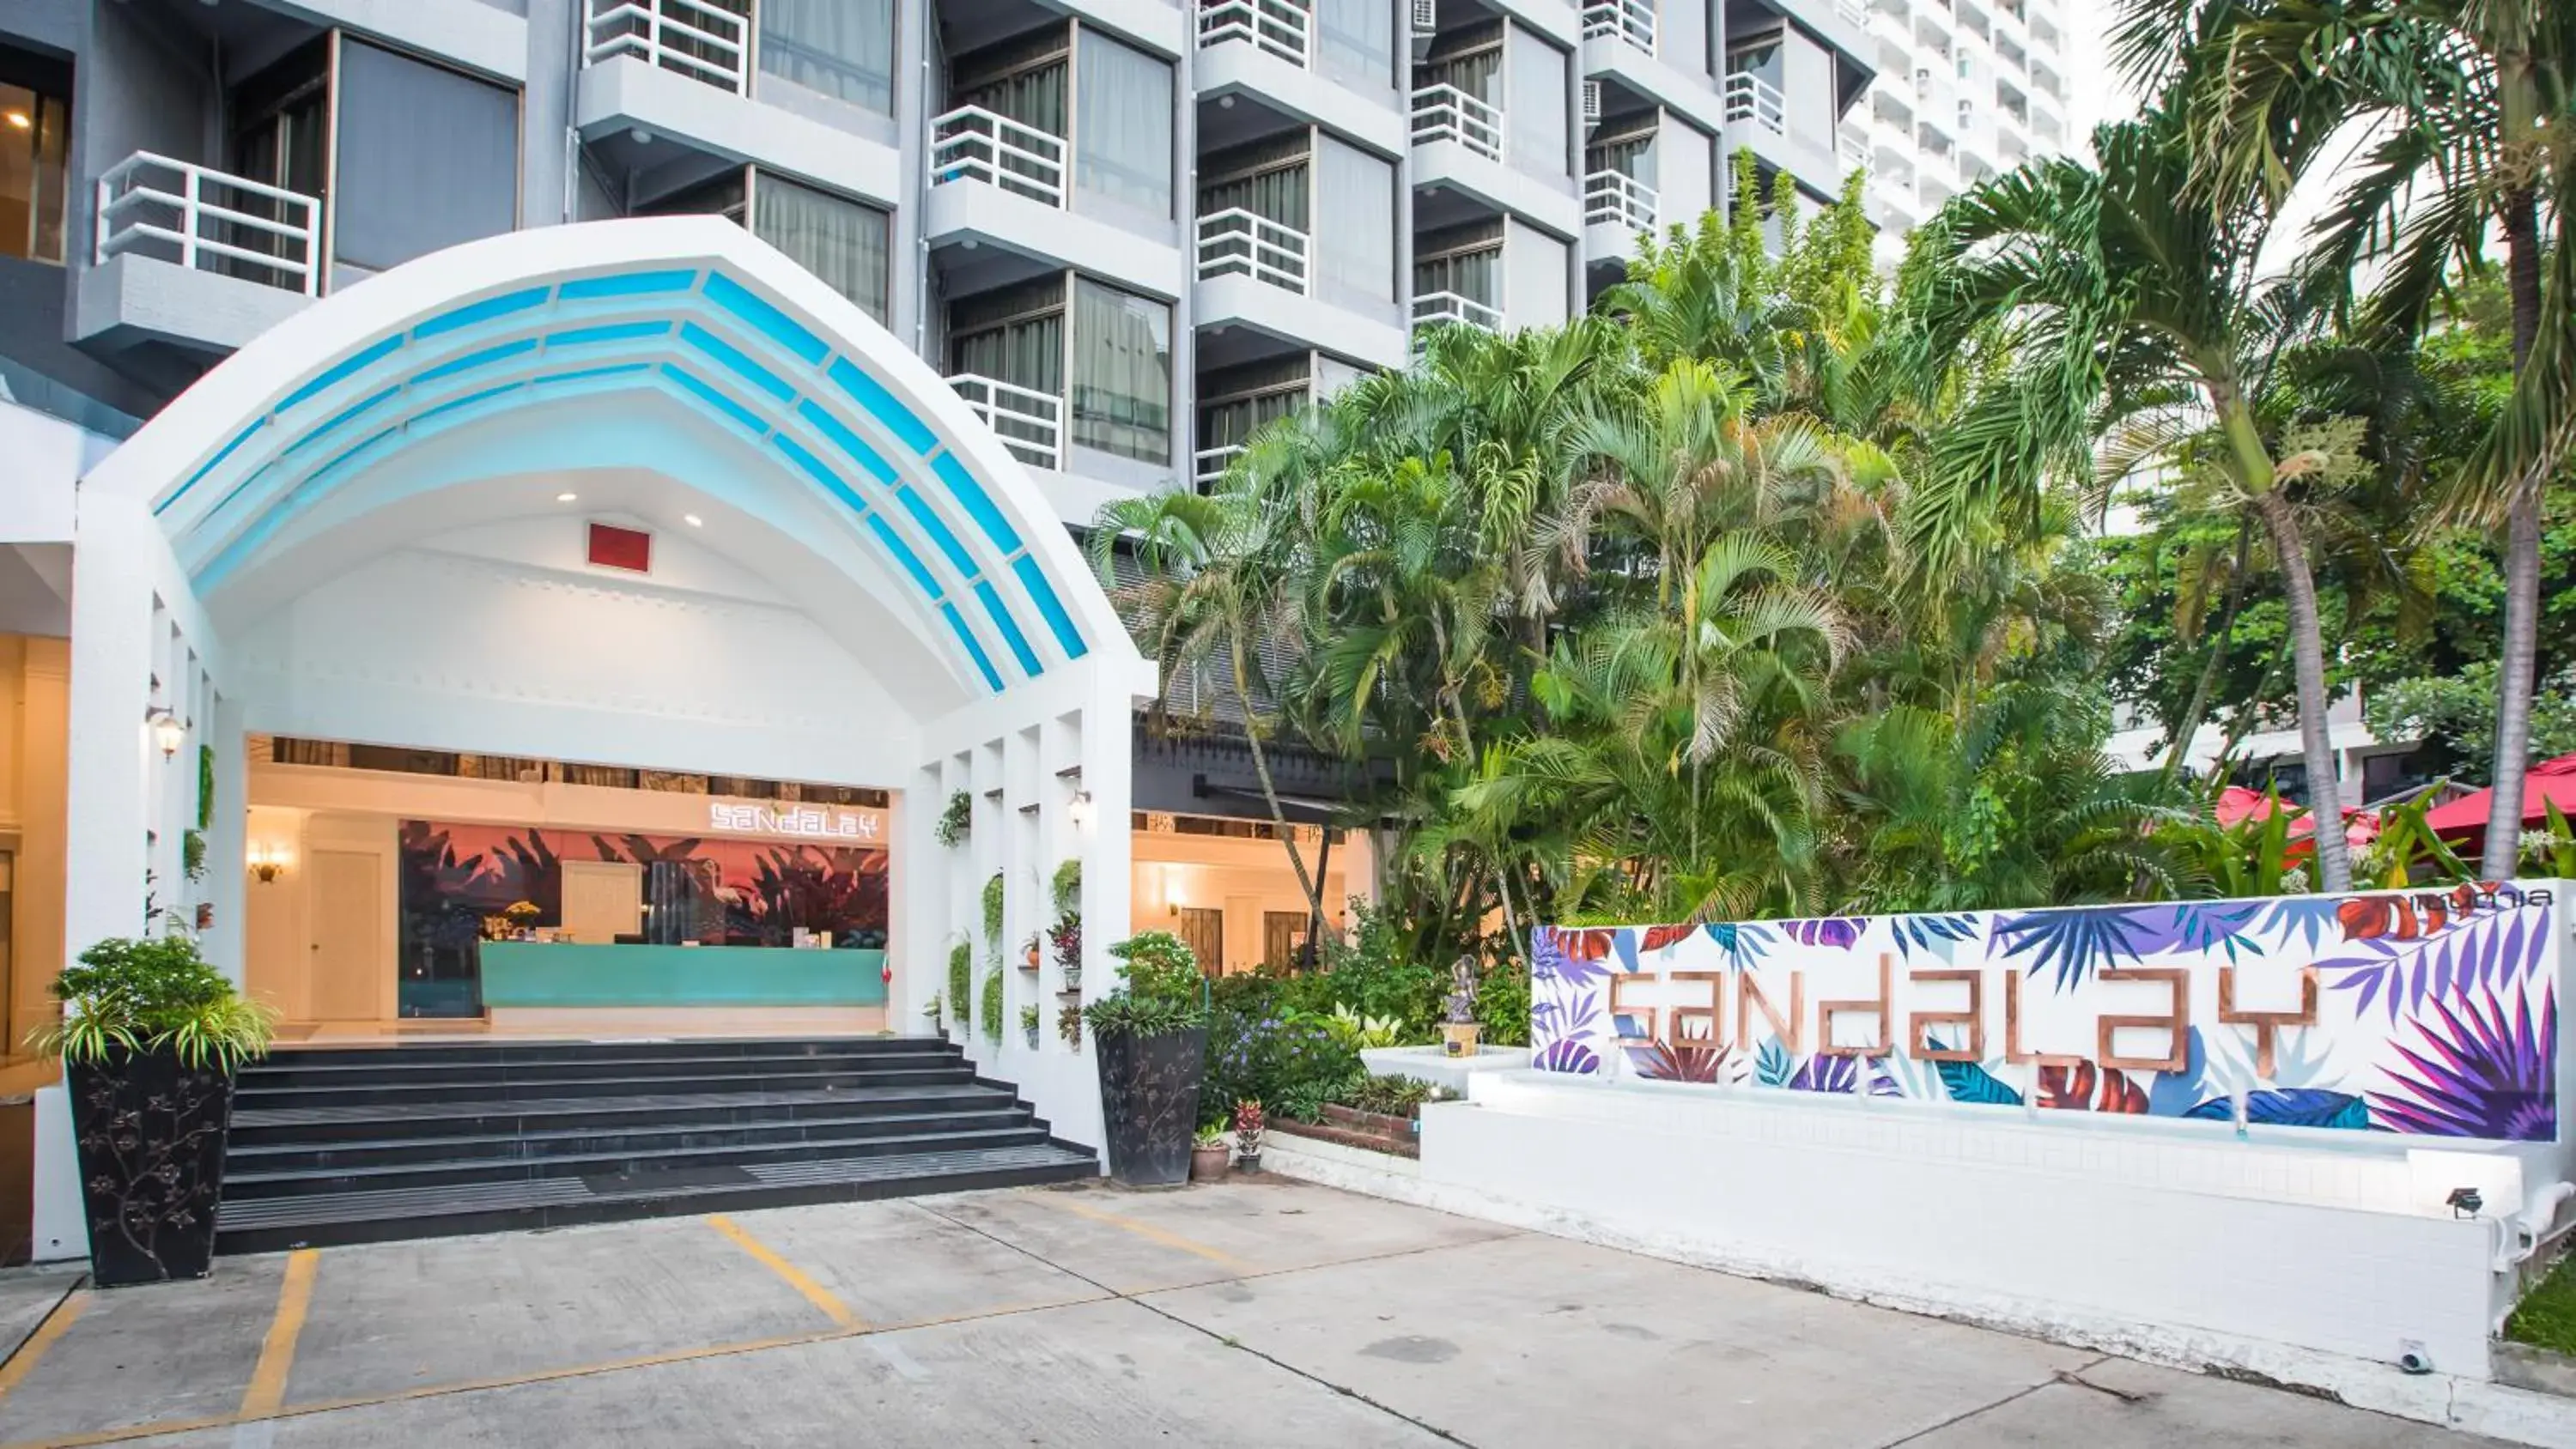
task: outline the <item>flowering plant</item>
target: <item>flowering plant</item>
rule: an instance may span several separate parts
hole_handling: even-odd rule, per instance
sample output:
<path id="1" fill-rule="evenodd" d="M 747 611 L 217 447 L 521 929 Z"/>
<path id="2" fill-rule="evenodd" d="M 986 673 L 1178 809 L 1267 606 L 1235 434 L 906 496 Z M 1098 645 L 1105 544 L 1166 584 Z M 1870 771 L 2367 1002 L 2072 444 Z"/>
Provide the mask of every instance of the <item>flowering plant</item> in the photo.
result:
<path id="1" fill-rule="evenodd" d="M 1237 1101 L 1234 1109 L 1233 1122 L 1236 1146 L 1240 1156 L 1245 1159 L 1257 1159 L 1260 1153 L 1266 1120 L 1262 1104 L 1257 1099 L 1245 1098 Z"/>
<path id="2" fill-rule="evenodd" d="M 1059 917 L 1047 934 L 1057 963 L 1069 971 L 1078 971 L 1082 963 L 1082 924 L 1079 914 L 1068 912 Z"/>

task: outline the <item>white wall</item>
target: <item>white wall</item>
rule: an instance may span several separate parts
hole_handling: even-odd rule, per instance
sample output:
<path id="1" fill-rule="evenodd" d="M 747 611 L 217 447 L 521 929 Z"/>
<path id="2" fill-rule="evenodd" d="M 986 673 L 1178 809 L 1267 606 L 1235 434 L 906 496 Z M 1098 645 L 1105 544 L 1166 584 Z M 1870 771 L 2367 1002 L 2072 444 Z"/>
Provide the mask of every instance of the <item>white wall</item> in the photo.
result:
<path id="1" fill-rule="evenodd" d="M 377 743 L 454 748 L 597 763 L 881 785 L 900 783 L 912 752 L 909 713 L 829 631 L 747 571 L 668 532 L 656 533 L 653 574 L 628 578 L 580 563 L 581 520 L 566 517 L 559 528 L 490 527 L 460 531 L 381 555 L 277 608 L 231 635 L 255 731 Z"/>
<path id="2" fill-rule="evenodd" d="M 1514 330 L 1554 325 L 1564 322 L 1569 314 L 1570 277 L 1567 244 L 1512 217 L 1505 218 L 1503 311 L 1506 325 Z"/>
<path id="3" fill-rule="evenodd" d="M 1253 970 L 1262 964 L 1266 934 L 1264 916 L 1271 911 L 1305 915 L 1309 908 L 1282 845 L 1274 841 L 1139 831 L 1132 833 L 1133 873 L 1131 932 L 1179 929 L 1173 906 L 1223 909 L 1224 972 Z M 1346 920 L 1347 869 L 1353 860 L 1346 839 L 1335 842 L 1323 882 L 1327 922 L 1337 926 Z M 1308 871 L 1314 870 L 1318 858 L 1313 845 L 1300 845 Z"/>
<path id="4" fill-rule="evenodd" d="M 1659 223 L 1664 227 L 1695 224 L 1712 205 L 1713 140 L 1668 109 L 1663 112 L 1654 145 L 1657 175 Z"/>

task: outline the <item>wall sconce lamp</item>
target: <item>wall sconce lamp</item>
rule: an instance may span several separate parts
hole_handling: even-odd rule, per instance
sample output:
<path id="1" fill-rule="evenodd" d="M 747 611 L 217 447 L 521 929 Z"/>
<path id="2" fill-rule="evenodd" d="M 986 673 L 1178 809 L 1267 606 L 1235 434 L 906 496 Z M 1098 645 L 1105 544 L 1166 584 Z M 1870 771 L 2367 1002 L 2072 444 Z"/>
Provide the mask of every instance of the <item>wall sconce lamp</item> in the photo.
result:
<path id="1" fill-rule="evenodd" d="M 251 845 L 248 859 L 249 869 L 261 883 L 273 883 L 285 869 L 286 861 L 284 855 L 271 844 L 261 842 Z"/>
<path id="2" fill-rule="evenodd" d="M 147 711 L 146 720 L 152 731 L 154 740 L 166 758 L 174 756 L 185 742 L 186 726 L 172 711 L 163 707 L 155 707 Z"/>
<path id="3" fill-rule="evenodd" d="M 1086 790 L 1078 790 L 1072 796 L 1067 808 L 1067 819 L 1077 830 L 1088 829 L 1092 822 L 1094 814 L 1092 795 Z"/>

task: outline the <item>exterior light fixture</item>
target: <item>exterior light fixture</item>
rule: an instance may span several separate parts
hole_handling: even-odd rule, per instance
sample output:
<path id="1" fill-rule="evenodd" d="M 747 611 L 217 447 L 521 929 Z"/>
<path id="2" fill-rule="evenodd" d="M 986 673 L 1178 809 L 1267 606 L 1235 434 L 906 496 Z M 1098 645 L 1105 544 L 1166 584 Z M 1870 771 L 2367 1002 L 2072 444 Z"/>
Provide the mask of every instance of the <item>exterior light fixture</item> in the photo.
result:
<path id="1" fill-rule="evenodd" d="M 147 712 L 146 720 L 151 728 L 154 740 L 165 757 L 174 757 L 185 742 L 186 725 L 167 708 L 156 707 Z"/>
<path id="2" fill-rule="evenodd" d="M 32 124 L 30 116 L 26 112 L 14 110 L 6 113 L 6 120 L 11 127 L 22 130 L 30 129 Z"/>
<path id="3" fill-rule="evenodd" d="M 248 859 L 249 869 L 261 883 L 273 883 L 285 869 L 286 861 L 284 854 L 269 842 L 258 842 L 251 846 Z"/>
<path id="4" fill-rule="evenodd" d="M 1088 791 L 1075 791 L 1067 807 L 1067 819 L 1077 830 L 1088 829 L 1094 816 L 1092 797 Z"/>

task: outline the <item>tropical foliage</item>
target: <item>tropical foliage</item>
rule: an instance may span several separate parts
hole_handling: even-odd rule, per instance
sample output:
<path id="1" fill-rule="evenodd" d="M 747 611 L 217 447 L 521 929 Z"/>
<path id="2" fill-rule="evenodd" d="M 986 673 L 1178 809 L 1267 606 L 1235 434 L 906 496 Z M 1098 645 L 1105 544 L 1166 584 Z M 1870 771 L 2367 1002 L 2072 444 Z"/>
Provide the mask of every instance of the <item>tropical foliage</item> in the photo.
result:
<path id="1" fill-rule="evenodd" d="M 245 997 L 199 951 L 195 939 L 180 930 L 156 937 L 105 939 L 90 946 L 55 978 L 51 990 L 63 1008 L 60 1019 L 34 1031 L 29 1044 L 41 1055 L 77 1062 L 112 1065 L 129 1056 L 169 1053 L 190 1069 L 212 1066 L 227 1072 L 267 1053 L 272 1018 L 267 1009 Z"/>

